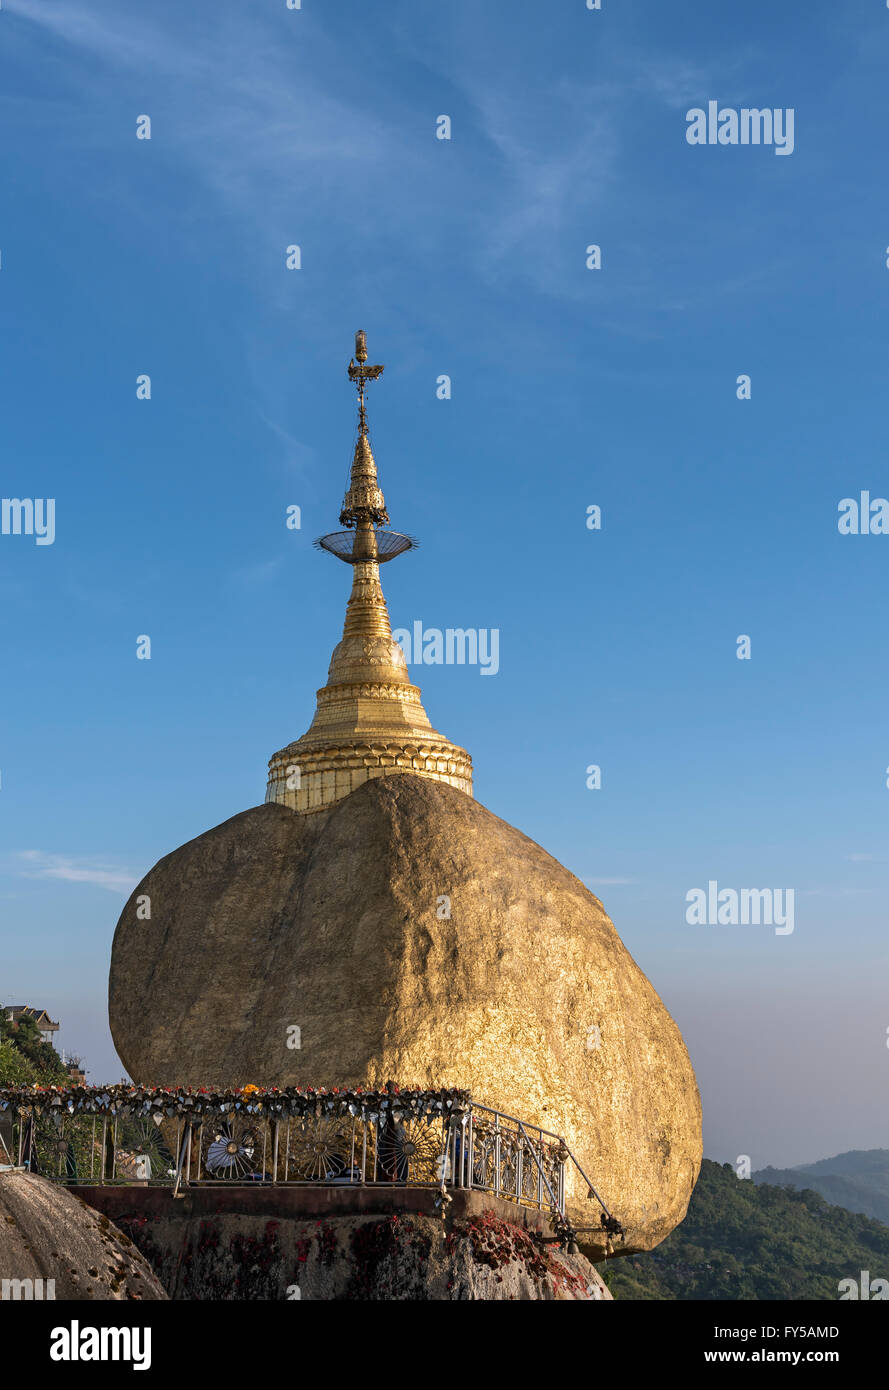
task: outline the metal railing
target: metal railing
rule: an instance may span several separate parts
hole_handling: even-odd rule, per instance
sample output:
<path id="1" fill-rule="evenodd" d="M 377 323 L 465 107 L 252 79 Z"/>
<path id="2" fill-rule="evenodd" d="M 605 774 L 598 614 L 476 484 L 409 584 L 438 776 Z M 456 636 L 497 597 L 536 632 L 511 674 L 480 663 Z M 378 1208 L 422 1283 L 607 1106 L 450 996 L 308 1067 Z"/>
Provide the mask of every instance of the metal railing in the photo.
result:
<path id="1" fill-rule="evenodd" d="M 478 1189 L 539 1210 L 564 1211 L 565 1165 L 571 1153 L 557 1135 L 473 1102 L 462 1116 L 376 1117 L 326 1115 L 276 1118 L 235 1113 L 170 1118 L 52 1113 L 10 1116 L 5 1138 L 0 1129 L 0 1161 L 39 1173 L 50 1179 L 72 1185 L 150 1185 L 180 1189 L 202 1185 L 364 1185 L 385 1183 L 413 1187 Z"/>
<path id="2" fill-rule="evenodd" d="M 267 1106 L 236 1102 L 205 1103 L 201 1113 L 183 1113 L 183 1105 L 148 1111 L 135 1105 L 119 1107 L 119 1113 L 83 1113 L 70 1104 L 9 1105 L 0 1116 L 0 1166 L 23 1168 L 68 1185 L 149 1186 L 170 1189 L 175 1197 L 188 1188 L 267 1186 L 395 1186 L 437 1190 L 443 1208 L 455 1189 L 486 1191 L 502 1199 L 552 1214 L 566 1231 L 566 1168 L 574 1166 L 590 1197 L 600 1205 L 600 1227 L 615 1234 L 621 1230 L 561 1136 L 470 1100 L 468 1096 L 447 1113 L 448 1101 L 418 1107 L 389 1096 L 367 1108 L 316 1105 L 313 1113 L 269 1115 Z"/>

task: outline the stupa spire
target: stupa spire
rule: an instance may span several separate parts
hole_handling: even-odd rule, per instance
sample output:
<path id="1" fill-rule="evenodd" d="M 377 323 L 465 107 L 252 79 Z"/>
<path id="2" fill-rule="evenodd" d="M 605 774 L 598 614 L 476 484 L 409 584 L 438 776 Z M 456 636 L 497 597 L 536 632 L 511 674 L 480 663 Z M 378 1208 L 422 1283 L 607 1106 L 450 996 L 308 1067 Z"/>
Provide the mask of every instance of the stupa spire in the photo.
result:
<path id="1" fill-rule="evenodd" d="M 472 767 L 470 755 L 434 730 L 423 707 L 419 689 L 411 684 L 403 651 L 393 638 L 387 606 L 380 582 L 379 566 L 418 545 L 412 537 L 387 529 L 389 520 L 370 443 L 367 423 L 366 386 L 383 374 L 383 365 L 367 365 L 366 334 L 359 329 L 348 373 L 358 392 L 358 435 L 339 523 L 349 529 L 320 537 L 314 544 L 353 567 L 352 591 L 347 604 L 342 639 L 333 652 L 326 685 L 317 692 L 316 714 L 307 733 L 271 758 L 266 801 L 277 801 L 303 812 L 322 810 L 370 778 L 404 772 L 445 781 L 472 795 Z"/>

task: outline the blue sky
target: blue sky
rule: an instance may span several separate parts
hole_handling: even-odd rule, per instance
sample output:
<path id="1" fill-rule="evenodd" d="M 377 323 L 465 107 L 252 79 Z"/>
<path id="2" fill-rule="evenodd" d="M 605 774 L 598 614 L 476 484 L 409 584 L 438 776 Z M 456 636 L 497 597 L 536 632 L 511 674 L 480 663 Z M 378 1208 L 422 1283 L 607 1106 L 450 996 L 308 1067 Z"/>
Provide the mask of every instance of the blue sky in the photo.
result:
<path id="1" fill-rule="evenodd" d="M 104 1016 L 112 930 L 131 886 L 162 854 L 263 797 L 268 756 L 307 728 L 341 626 L 349 574 L 310 545 L 336 522 L 353 440 L 353 394 L 343 372 L 359 325 L 387 373 L 370 398 L 372 438 L 394 526 L 420 536 L 423 548 L 383 571 L 394 626 L 499 628 L 500 672 L 427 665 L 416 672 L 432 723 L 474 754 L 477 799 L 536 839 L 593 887 L 683 1029 L 701 1082 L 709 1156 L 781 1165 L 889 1143 L 887 567 L 889 536 L 840 536 L 837 503 L 864 490 L 888 496 L 889 188 L 884 177 L 889 11 L 876 3 L 694 4 L 489 1 L 355 3 L 131 4 L 5 0 L 0 18 L 3 497 L 55 497 L 56 543 L 0 534 L 0 893 L 3 1002 L 34 1002 L 62 1018 L 60 1045 L 85 1053 L 94 1080 L 120 1074 Z M 713 878 L 722 886 L 795 889 L 795 930 L 687 925 L 685 893 Z M 687 144 L 686 110 L 708 104 L 795 109 L 795 151 Z M 752 660 L 736 660 L 737 635 L 752 636 Z M 136 661 L 138 635 L 151 635 L 152 661 Z M 588 244 L 602 246 L 602 270 L 585 268 Z M 603 507 L 602 531 L 585 528 L 590 504 Z M 451 116 L 452 140 L 434 138 L 438 115 Z M 302 269 L 285 269 L 287 245 L 301 246 Z M 151 375 L 152 400 L 136 400 L 139 374 Z M 283 524 L 290 504 L 302 507 L 302 530 Z M 452 377 L 452 399 L 436 399 L 438 375 Z M 151 141 L 135 139 L 141 114 L 151 115 Z M 601 790 L 585 787 L 591 763 L 602 766 Z M 751 400 L 735 396 L 740 373 L 751 375 Z"/>

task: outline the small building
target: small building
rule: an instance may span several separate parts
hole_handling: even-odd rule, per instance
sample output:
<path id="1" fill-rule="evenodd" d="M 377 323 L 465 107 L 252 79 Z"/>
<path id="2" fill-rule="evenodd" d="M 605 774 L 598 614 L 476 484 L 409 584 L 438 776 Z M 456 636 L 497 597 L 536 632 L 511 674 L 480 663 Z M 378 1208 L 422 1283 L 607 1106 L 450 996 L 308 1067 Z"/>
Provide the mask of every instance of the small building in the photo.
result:
<path id="1" fill-rule="evenodd" d="M 53 1021 L 44 1009 L 23 1005 L 2 1006 L 2 1012 L 10 1022 L 17 1023 L 24 1017 L 32 1019 L 36 1024 L 41 1034 L 43 1041 L 52 1044 L 53 1040 L 53 1034 L 58 1031 L 60 1025 L 57 1021 Z"/>

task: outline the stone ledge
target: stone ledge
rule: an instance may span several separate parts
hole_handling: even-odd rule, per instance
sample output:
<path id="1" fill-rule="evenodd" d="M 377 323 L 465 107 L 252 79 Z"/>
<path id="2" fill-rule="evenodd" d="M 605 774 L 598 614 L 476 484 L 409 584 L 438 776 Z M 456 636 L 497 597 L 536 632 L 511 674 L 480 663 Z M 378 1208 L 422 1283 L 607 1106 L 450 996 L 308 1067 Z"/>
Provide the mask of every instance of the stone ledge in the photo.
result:
<path id="1" fill-rule="evenodd" d="M 227 1214 L 276 1218 L 307 1219 L 329 1216 L 413 1214 L 440 1217 L 436 1204 L 440 1189 L 388 1187 L 384 1184 L 329 1186 L 309 1184 L 288 1186 L 256 1184 L 224 1187 L 210 1183 L 187 1188 L 175 1199 L 171 1187 L 146 1187 L 138 1184 L 118 1185 L 76 1185 L 66 1189 L 112 1220 L 137 1216 L 170 1219 L 179 1215 L 185 1218 Z M 529 1230 L 551 1234 L 550 1213 L 514 1203 L 484 1191 L 448 1188 L 448 1217 L 462 1217 L 491 1210 L 499 1218 Z"/>

